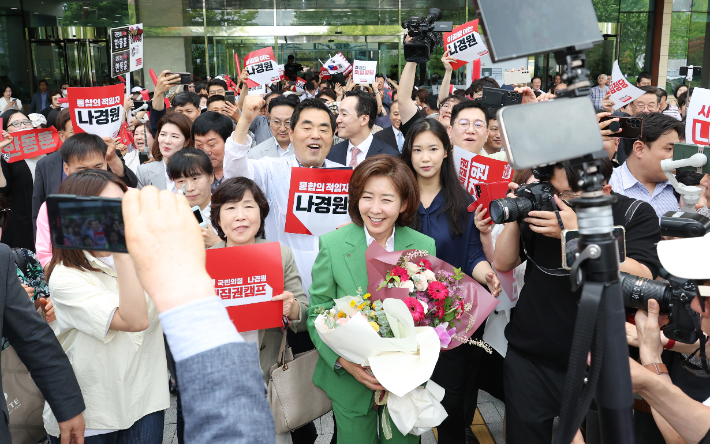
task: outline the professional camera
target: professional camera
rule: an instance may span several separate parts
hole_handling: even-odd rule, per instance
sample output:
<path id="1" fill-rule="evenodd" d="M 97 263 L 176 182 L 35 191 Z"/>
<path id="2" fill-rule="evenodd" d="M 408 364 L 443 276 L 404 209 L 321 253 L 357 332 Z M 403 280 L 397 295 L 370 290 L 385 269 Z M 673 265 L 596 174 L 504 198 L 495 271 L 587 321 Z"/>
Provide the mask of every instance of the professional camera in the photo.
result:
<path id="1" fill-rule="evenodd" d="M 525 185 L 522 185 L 514 192 L 517 198 L 512 198 L 508 197 L 491 201 L 489 208 L 490 215 L 494 223 L 499 224 L 517 221 L 521 221 L 528 216 L 529 211 L 555 211 L 554 198 L 555 188 L 549 183 L 555 167 L 550 166 L 533 169 L 533 174 L 540 181 Z"/>
<path id="2" fill-rule="evenodd" d="M 402 23 L 402 28 L 407 29 L 408 35 L 413 39 L 409 42 L 404 44 L 404 50 L 405 62 L 425 63 L 429 61 L 431 54 L 438 46 L 443 45 L 443 39 L 442 32 L 450 32 L 453 28 L 453 22 L 436 22 L 443 17 L 441 10 L 432 7 L 426 17 L 414 16 Z"/>
<path id="3" fill-rule="evenodd" d="M 669 276 L 669 283 L 651 280 L 621 272 L 621 282 L 623 299 L 625 307 L 648 310 L 648 301 L 653 298 L 659 303 L 660 312 L 669 315 L 669 322 L 664 329 L 664 333 L 667 338 L 692 345 L 699 339 L 698 330 L 700 321 L 699 315 L 689 306 L 698 293 L 698 289 L 693 280 Z"/>

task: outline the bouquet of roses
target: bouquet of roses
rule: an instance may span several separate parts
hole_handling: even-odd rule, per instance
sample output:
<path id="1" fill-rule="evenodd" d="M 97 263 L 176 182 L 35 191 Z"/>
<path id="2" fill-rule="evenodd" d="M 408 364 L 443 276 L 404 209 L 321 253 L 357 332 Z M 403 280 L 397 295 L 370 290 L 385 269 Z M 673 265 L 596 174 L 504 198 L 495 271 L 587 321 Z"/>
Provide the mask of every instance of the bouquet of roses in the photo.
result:
<path id="1" fill-rule="evenodd" d="M 373 375 L 387 389 L 386 393 L 376 393 L 377 402 L 386 409 L 383 427 L 386 436 L 391 436 L 390 417 L 402 434 L 413 434 L 420 435 L 441 423 L 448 416 L 440 402 L 443 398 L 444 390 L 429 379 L 434 371 L 440 350 L 438 336 L 432 327 L 415 327 L 411 313 L 402 300 L 392 299 L 372 301 L 369 293 L 364 295 L 360 289 L 357 296 L 347 296 L 334 300 L 334 306 L 328 310 L 322 307 L 316 308 L 315 326 L 321 340 L 340 356 L 347 360 L 369 368 Z"/>
<path id="2" fill-rule="evenodd" d="M 431 326 L 439 337 L 441 349 L 451 349 L 463 343 L 479 345 L 491 354 L 491 348 L 481 340 L 470 340 L 471 336 L 498 304 L 497 300 L 477 282 L 458 269 L 430 255 L 426 251 L 412 250 L 389 253 L 374 241 L 366 252 L 369 286 L 373 300 L 396 298 L 403 301 L 412 315 L 416 326 Z"/>

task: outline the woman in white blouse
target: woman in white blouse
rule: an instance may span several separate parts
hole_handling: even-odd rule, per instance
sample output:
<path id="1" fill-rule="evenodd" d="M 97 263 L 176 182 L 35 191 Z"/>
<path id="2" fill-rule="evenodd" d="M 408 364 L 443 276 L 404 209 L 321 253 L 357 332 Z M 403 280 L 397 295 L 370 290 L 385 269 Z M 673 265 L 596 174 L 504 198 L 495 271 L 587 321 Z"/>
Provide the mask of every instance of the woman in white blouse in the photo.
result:
<path id="1" fill-rule="evenodd" d="M 48 266 L 47 275 L 57 323 L 55 332 L 74 369 L 87 407 L 83 414 L 86 423 L 85 444 L 132 442 L 144 444 L 163 444 L 164 411 L 169 407 L 169 393 L 166 378 L 167 367 L 163 334 L 156 309 L 139 282 L 132 260 L 128 254 L 119 254 L 98 250 L 88 251 L 60 249 L 55 248 L 52 260 Z M 122 198 L 127 187 L 115 174 L 102 170 L 86 170 L 71 175 L 60 185 L 59 194 L 70 194 Z M 102 240 L 111 238 L 112 230 L 123 230 L 109 215 L 97 214 L 95 218 L 76 222 L 88 225 L 87 235 L 98 249 L 107 243 Z M 53 443 L 60 444 L 58 423 L 49 407 L 46 403 L 43 416 L 45 427 Z"/>
<path id="2" fill-rule="evenodd" d="M 2 97 L 0 97 L 0 113 L 8 111 L 12 109 L 18 110 L 22 111 L 22 104 L 20 100 L 12 97 L 12 89 L 8 86 L 0 86 L 0 91 L 2 91 Z"/>
<path id="3" fill-rule="evenodd" d="M 160 190 L 167 189 L 176 192 L 174 182 L 168 178 L 167 164 L 171 156 L 185 147 L 192 145 L 191 132 L 192 121 L 184 115 L 179 113 L 171 113 L 164 116 L 159 120 L 156 131 L 157 135 L 151 148 L 151 154 L 154 160 L 153 162 L 147 162 L 139 166 L 136 172 L 139 189 L 149 185 L 154 185 Z"/>

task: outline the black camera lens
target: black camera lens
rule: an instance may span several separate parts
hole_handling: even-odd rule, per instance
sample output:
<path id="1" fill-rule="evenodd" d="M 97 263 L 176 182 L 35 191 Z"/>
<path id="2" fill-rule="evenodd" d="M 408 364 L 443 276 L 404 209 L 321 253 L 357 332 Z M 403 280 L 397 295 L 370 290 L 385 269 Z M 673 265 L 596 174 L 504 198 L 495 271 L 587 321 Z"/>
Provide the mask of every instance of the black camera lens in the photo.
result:
<path id="1" fill-rule="evenodd" d="M 671 287 L 667 283 L 648 279 L 621 272 L 621 279 L 622 296 L 626 307 L 648 310 L 648 301 L 653 298 L 659 303 L 660 313 L 669 313 L 672 293 Z"/>
<path id="2" fill-rule="evenodd" d="M 523 197 L 515 198 L 508 198 L 497 199 L 490 202 L 489 208 L 489 212 L 493 222 L 497 224 L 512 222 L 524 218 L 533 207 L 532 202 L 528 199 Z"/>

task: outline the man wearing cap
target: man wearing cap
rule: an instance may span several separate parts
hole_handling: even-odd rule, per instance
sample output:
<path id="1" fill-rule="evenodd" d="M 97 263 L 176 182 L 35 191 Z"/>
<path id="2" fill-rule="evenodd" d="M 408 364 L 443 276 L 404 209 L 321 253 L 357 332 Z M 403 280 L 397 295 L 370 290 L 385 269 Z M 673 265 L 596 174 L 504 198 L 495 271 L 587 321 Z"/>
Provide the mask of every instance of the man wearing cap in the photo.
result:
<path id="1" fill-rule="evenodd" d="M 141 91 L 143 91 L 143 88 L 139 86 L 136 86 L 132 88 L 131 93 L 131 99 L 135 101 L 136 100 L 141 100 Z"/>
<path id="2" fill-rule="evenodd" d="M 630 359 L 632 383 L 634 391 L 642 396 L 653 408 L 652 412 L 658 426 L 667 442 L 710 443 L 710 398 L 701 403 L 692 399 L 671 382 L 666 366 L 661 361 L 662 346 L 659 325 L 667 323 L 667 315 L 661 316 L 658 301 L 649 300 L 647 312 L 639 310 L 636 315 L 636 326 L 639 344 L 640 364 Z M 707 253 L 710 249 L 710 234 L 702 238 L 663 241 L 658 244 L 658 255 L 663 266 L 668 272 L 680 278 L 696 280 L 699 290 L 691 305 L 692 309 L 699 314 L 701 328 L 705 334 L 710 334 L 710 264 L 707 258 Z"/>

